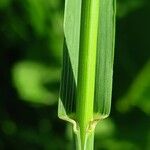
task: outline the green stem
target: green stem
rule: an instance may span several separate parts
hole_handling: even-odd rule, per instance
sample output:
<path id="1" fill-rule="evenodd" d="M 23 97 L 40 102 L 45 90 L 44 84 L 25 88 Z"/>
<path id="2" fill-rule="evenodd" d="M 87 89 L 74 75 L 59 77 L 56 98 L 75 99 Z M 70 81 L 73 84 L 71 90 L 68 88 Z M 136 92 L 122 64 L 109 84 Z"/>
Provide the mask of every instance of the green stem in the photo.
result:
<path id="1" fill-rule="evenodd" d="M 81 140 L 80 136 L 76 135 L 78 134 L 74 134 L 75 136 L 75 140 L 76 150 L 84 150 L 82 149 L 87 150 L 93 150 L 94 148 L 94 132 L 92 132 L 86 135 L 86 138 L 85 143 L 83 148 L 81 144 Z"/>
<path id="2" fill-rule="evenodd" d="M 99 16 L 99 0 L 82 0 L 82 11 L 81 22 L 80 43 L 79 64 L 78 80 L 77 99 L 77 109 L 76 111 L 77 115 L 77 119 L 79 126 L 80 130 L 81 146 L 81 150 L 84 150 L 87 146 L 84 144 L 91 144 L 93 143 L 94 135 L 92 136 L 87 137 L 87 140 L 92 142 L 86 142 L 86 136 L 88 136 L 88 127 L 90 123 L 93 119 L 93 110 L 94 96 L 95 76 L 96 57 L 97 45 L 98 24 Z"/>

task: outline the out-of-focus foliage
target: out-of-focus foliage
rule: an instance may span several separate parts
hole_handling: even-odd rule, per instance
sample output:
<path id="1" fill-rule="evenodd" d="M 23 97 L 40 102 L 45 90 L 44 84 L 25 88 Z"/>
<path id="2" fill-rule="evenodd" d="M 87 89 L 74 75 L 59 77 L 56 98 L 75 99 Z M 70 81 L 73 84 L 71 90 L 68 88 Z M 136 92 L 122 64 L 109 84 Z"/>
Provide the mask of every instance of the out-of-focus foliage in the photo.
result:
<path id="1" fill-rule="evenodd" d="M 0 150 L 31 150 L 68 150 L 73 149 L 73 143 L 71 139 L 72 132 L 70 126 L 65 126 L 65 123 L 57 118 L 57 103 L 59 88 L 59 82 L 61 67 L 63 35 L 63 27 L 62 29 L 64 1 L 60 0 L 0 0 L 0 84 Z M 101 123 L 97 126 L 95 140 L 96 140 L 95 149 L 98 150 L 150 150 L 150 61 L 150 45 L 149 41 L 150 37 L 150 4 L 149 0 L 118 0 L 117 7 L 118 18 L 117 19 L 115 60 L 112 108 L 110 118 Z"/>
<path id="2" fill-rule="evenodd" d="M 144 6 L 148 3 L 148 0 L 117 0 L 117 13 L 118 17 L 123 17 L 127 15 L 129 15 L 129 13 L 131 13 L 137 10 L 138 9 L 139 9 Z"/>
<path id="3" fill-rule="evenodd" d="M 118 101 L 118 108 L 120 111 L 124 110 L 126 111 L 131 107 L 137 106 L 138 107 L 143 111 L 148 114 L 150 115 L 150 61 L 148 61 L 148 62 L 134 80 L 131 86 L 123 98 Z"/>
<path id="4" fill-rule="evenodd" d="M 13 69 L 13 74 L 14 84 L 16 87 L 18 91 L 18 93 L 23 100 L 26 100 L 30 102 L 40 103 L 47 104 L 53 104 L 57 101 L 58 97 L 58 96 L 55 95 L 59 93 L 53 88 L 53 83 L 57 83 L 59 79 L 59 70 L 56 68 L 49 68 L 39 63 L 31 62 L 21 62 L 17 64 L 16 64 Z M 51 87 L 51 90 L 46 89 L 46 87 L 44 87 L 44 84 L 49 84 L 52 83 Z"/>

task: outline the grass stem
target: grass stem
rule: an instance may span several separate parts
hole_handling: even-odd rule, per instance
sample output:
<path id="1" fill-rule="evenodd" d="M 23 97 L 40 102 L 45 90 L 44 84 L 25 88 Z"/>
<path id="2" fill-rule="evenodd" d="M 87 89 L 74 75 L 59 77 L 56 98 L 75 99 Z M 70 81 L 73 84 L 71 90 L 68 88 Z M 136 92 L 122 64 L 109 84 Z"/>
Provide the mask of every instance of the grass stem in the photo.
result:
<path id="1" fill-rule="evenodd" d="M 91 142 L 86 142 L 86 136 L 87 136 L 89 123 L 93 120 L 93 110 L 94 96 L 95 76 L 96 55 L 97 49 L 97 41 L 98 27 L 99 21 L 98 23 L 99 17 L 99 0 L 83 0 L 82 3 L 81 22 L 80 43 L 79 64 L 78 80 L 77 97 L 77 109 L 76 111 L 77 115 L 77 119 L 80 129 L 81 144 L 82 150 L 86 149 L 85 148 L 85 143 L 89 143 Z M 87 138 L 88 140 L 92 142 L 94 137 L 95 136 L 90 136 L 91 140 Z"/>

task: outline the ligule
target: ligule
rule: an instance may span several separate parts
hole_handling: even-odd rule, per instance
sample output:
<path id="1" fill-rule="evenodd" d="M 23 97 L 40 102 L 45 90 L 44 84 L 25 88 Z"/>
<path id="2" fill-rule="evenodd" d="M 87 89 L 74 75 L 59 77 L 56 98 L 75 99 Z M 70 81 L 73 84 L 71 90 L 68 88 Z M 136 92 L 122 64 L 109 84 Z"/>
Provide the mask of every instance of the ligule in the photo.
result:
<path id="1" fill-rule="evenodd" d="M 110 112 L 111 103 L 112 83 L 113 68 L 114 50 L 115 28 L 115 0 L 66 0 L 65 6 L 64 29 L 64 50 L 63 65 L 60 94 L 58 114 L 61 119 L 66 120 L 73 123 L 77 141 L 78 146 L 76 146 L 78 150 L 93 150 L 94 130 L 95 126 L 99 120 L 104 118 L 108 116 Z"/>

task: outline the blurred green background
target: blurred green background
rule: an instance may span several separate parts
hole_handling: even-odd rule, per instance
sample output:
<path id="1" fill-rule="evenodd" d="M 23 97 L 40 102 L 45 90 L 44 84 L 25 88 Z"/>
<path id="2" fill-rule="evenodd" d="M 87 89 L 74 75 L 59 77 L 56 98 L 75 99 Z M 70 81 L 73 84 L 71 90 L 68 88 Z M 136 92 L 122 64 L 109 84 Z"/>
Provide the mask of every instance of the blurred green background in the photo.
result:
<path id="1" fill-rule="evenodd" d="M 58 119 L 57 114 L 57 106 L 62 57 L 63 33 L 63 18 L 64 0 L 0 0 L 0 150 L 72 150 L 71 126 Z M 111 114 L 109 118 L 99 124 L 96 129 L 95 146 L 95 150 L 150 150 L 150 4 L 149 0 L 117 0 L 117 18 L 116 41 L 113 93 Z"/>

